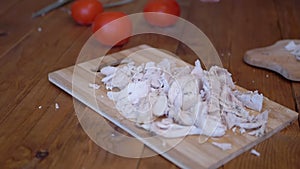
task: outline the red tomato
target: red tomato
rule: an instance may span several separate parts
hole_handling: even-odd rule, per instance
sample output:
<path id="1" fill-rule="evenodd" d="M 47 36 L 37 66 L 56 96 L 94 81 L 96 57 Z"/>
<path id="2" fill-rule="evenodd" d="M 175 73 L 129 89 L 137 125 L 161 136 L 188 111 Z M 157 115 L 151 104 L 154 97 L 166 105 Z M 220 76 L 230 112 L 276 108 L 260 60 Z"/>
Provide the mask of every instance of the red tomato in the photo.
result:
<path id="1" fill-rule="evenodd" d="M 119 46 L 124 44 L 127 43 L 132 33 L 132 24 L 128 16 L 122 12 L 104 12 L 97 15 L 94 22 L 92 26 L 92 29 L 95 34 L 96 37 L 102 44 L 110 46 Z"/>
<path id="2" fill-rule="evenodd" d="M 155 26 L 165 27 L 170 26 L 176 23 L 177 20 L 180 15 L 180 8 L 178 4 L 175 0 L 151 0 L 145 5 L 144 10 L 144 16 L 148 23 Z"/>
<path id="3" fill-rule="evenodd" d="M 103 7 L 101 3 L 97 0 L 78 0 L 74 2 L 71 7 L 71 14 L 74 20 L 78 23 L 82 25 L 88 25 L 92 24 L 97 14 L 101 13 L 103 11 Z"/>

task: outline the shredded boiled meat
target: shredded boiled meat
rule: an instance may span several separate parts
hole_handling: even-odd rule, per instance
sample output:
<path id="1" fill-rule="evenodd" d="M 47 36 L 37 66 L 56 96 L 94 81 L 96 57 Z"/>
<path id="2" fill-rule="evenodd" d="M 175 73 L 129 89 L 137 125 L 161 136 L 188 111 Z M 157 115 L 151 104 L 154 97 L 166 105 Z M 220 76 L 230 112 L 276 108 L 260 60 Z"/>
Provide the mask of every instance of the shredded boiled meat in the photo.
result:
<path id="1" fill-rule="evenodd" d="M 265 132 L 268 116 L 268 111 L 255 115 L 251 115 L 249 109 L 259 112 L 262 110 L 263 100 L 263 95 L 256 91 L 252 92 L 243 92 L 236 90 L 235 85 L 232 80 L 231 75 L 226 69 L 220 67 L 214 66 L 207 70 L 203 70 L 199 60 L 196 61 L 194 67 L 188 66 L 179 67 L 168 59 L 164 59 L 159 63 L 149 62 L 139 65 L 131 60 L 116 67 L 108 66 L 101 69 L 101 74 L 104 75 L 102 81 L 106 86 L 108 98 L 114 102 L 119 112 L 128 119 L 132 120 L 139 126 L 153 133 L 169 138 L 181 137 L 188 135 L 204 135 L 210 137 L 219 137 L 224 136 L 227 130 L 236 130 L 237 128 L 242 132 L 243 130 L 254 136 L 262 136 Z"/>

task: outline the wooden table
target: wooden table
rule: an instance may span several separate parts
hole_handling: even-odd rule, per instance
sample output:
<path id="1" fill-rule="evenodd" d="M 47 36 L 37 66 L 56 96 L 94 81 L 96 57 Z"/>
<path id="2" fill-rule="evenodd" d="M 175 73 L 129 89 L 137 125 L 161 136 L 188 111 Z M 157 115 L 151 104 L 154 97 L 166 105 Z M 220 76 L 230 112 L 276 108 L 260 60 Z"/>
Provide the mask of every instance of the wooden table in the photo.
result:
<path id="1" fill-rule="evenodd" d="M 49 82 L 47 78 L 48 73 L 74 64 L 81 48 L 92 33 L 90 27 L 80 26 L 74 23 L 68 12 L 71 5 L 65 6 L 39 18 L 32 19 L 30 14 L 54 1 L 52 0 L 11 0 L 0 2 L 0 89 L 1 93 L 0 102 L 0 168 L 67 168 L 78 169 L 89 168 L 178 168 L 173 164 L 161 156 L 139 159 L 135 159 L 120 157 L 103 150 L 90 139 L 82 129 L 74 112 L 72 97 Z M 222 0 L 218 3 L 203 3 L 198 0 L 179 0 L 182 12 L 181 16 L 196 25 L 209 37 L 221 57 L 223 64 L 233 75 L 234 80 L 237 84 L 250 90 L 257 89 L 267 97 L 289 108 L 299 112 L 300 106 L 300 83 L 293 83 L 270 71 L 249 66 L 244 63 L 242 58 L 246 50 L 269 45 L 280 39 L 295 38 L 300 38 L 300 0 Z M 299 122 L 296 121 L 282 131 L 256 146 L 254 148 L 261 153 L 260 157 L 253 156 L 248 151 L 244 153 L 220 168 L 300 168 L 300 141 Z M 146 34 L 132 37 L 129 43 L 121 47 L 112 49 L 111 52 L 115 52 L 142 44 L 148 44 L 154 47 L 164 48 L 178 55 L 184 60 L 192 63 L 196 57 L 186 46 L 174 39 L 157 35 Z M 146 0 L 137 0 L 133 3 L 105 10 L 123 11 L 129 14 L 141 12 Z M 55 103 L 59 103 L 60 109 L 55 109 Z"/>

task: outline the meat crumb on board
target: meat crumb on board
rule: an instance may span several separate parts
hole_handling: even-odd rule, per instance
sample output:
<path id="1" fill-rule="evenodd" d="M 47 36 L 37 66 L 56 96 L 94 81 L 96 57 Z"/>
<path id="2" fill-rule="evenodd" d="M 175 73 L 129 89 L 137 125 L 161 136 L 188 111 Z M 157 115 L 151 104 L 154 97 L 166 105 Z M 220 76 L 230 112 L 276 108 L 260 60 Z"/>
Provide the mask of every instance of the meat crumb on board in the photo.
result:
<path id="1" fill-rule="evenodd" d="M 228 143 L 224 143 L 212 142 L 212 146 L 213 145 L 223 150 L 224 151 L 232 149 L 232 144 Z"/>
<path id="2" fill-rule="evenodd" d="M 188 135 L 202 135 L 210 137 L 221 137 L 225 135 L 227 130 L 235 130 L 238 128 L 240 132 L 245 131 L 249 132 L 255 136 L 259 136 L 264 135 L 268 117 L 268 111 L 262 111 L 263 99 L 263 95 L 256 91 L 252 92 L 250 91 L 244 92 L 237 90 L 232 80 L 231 74 L 224 68 L 213 66 L 208 70 L 203 70 L 199 60 L 195 61 L 195 66 L 185 66 L 179 67 L 173 62 L 167 59 L 165 59 L 158 63 L 149 62 L 138 65 L 134 61 L 127 62 L 116 67 L 112 66 L 106 66 L 99 71 L 104 77 L 102 81 L 108 91 L 107 95 L 110 100 L 114 101 L 117 110 L 126 118 L 134 121 L 139 127 L 167 138 L 171 138 L 182 137 Z M 250 113 L 249 109 L 258 113 L 254 115 Z M 111 90 L 117 88 L 119 91 Z"/>
<path id="3" fill-rule="evenodd" d="M 97 90 L 98 89 L 100 88 L 100 85 L 93 83 L 89 83 L 89 87 Z"/>

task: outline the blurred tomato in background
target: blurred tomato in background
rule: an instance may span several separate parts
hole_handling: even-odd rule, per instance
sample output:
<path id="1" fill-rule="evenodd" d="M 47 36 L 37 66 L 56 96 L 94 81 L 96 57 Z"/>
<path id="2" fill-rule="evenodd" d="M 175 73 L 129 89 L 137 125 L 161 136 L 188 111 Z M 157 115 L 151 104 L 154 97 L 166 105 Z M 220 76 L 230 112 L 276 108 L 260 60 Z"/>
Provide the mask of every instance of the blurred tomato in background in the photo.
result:
<path id="1" fill-rule="evenodd" d="M 155 26 L 163 27 L 167 27 L 172 25 L 175 24 L 178 19 L 178 18 L 180 15 L 180 7 L 176 0 L 149 0 L 145 6 L 144 9 L 144 16 L 148 23 Z"/>
<path id="2" fill-rule="evenodd" d="M 71 15 L 75 21 L 79 24 L 84 25 L 88 25 L 92 24 L 96 16 L 103 11 L 103 7 L 101 3 L 97 0 L 78 0 L 74 2 L 71 7 Z"/>
<path id="3" fill-rule="evenodd" d="M 121 12 L 104 12 L 97 15 L 94 22 L 92 26 L 92 29 L 97 40 L 99 40 L 102 44 L 110 46 L 119 46 L 124 44 L 127 43 L 132 33 L 132 23 L 130 19 L 125 13 Z"/>

